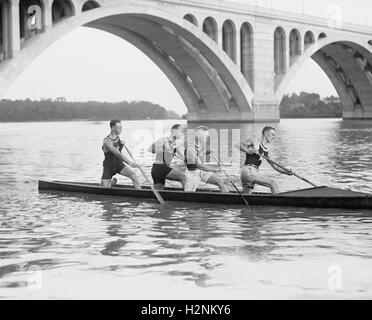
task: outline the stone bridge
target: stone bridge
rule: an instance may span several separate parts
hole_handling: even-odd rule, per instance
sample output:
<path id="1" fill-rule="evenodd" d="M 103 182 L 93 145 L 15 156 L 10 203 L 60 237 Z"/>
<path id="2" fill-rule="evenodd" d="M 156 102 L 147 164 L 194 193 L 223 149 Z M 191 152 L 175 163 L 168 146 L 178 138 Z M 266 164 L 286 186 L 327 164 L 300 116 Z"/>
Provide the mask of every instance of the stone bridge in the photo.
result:
<path id="1" fill-rule="evenodd" d="M 301 67 L 308 59 L 312 59 L 319 64 L 332 82 L 337 91 L 343 106 L 345 119 L 372 119 L 372 28 L 293 13 L 222 1 L 188 0 L 0 0 L 0 98 L 28 65 L 54 42 L 80 26 L 92 27 L 112 33 L 131 43 L 148 56 L 167 76 L 178 91 L 188 109 L 188 121 L 193 122 L 274 122 L 280 120 L 279 105 L 291 81 Z"/>

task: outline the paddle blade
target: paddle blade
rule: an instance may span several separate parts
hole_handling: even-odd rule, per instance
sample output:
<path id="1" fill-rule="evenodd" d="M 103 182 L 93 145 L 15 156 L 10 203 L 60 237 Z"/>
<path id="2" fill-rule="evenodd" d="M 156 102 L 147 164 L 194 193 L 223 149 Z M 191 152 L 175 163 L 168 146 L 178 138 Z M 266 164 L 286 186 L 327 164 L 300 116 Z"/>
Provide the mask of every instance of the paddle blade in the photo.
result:
<path id="1" fill-rule="evenodd" d="M 160 204 L 160 205 L 164 206 L 165 204 L 165 202 L 161 195 L 156 191 L 154 191 L 154 193 L 156 197 Z"/>

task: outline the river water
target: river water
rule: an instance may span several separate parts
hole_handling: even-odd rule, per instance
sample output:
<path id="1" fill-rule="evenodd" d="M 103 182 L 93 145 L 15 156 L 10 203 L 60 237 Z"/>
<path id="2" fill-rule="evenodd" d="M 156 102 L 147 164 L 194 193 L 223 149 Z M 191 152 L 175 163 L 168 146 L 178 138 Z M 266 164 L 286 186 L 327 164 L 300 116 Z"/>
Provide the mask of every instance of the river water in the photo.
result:
<path id="1" fill-rule="evenodd" d="M 274 298 L 319 299 L 372 298 L 372 211 L 366 211 L 262 207 L 254 207 L 252 216 L 239 206 L 231 206 L 172 203 L 162 210 L 155 202 L 151 202 L 102 196 L 38 192 L 37 179 L 99 182 L 103 157 L 100 149 L 102 140 L 108 133 L 107 122 L 46 122 L 42 123 L 0 123 L 0 298 L 40 298 L 166 299 L 227 299 Z M 286 164 L 318 184 L 372 193 L 372 122 L 364 121 L 318 120 L 284 120 L 276 125 L 278 138 L 272 151 L 272 157 Z M 144 150 L 155 136 L 175 122 L 134 121 L 125 123 L 123 138 L 149 172 L 153 157 Z M 235 181 L 239 181 L 239 157 L 230 147 L 222 146 L 223 162 Z M 293 177 L 281 176 L 265 165 L 263 170 L 277 179 L 281 191 L 308 187 L 305 183 Z M 257 137 L 264 124 L 249 124 L 230 128 Z M 218 129 L 229 128 L 223 125 L 213 125 Z M 233 137 L 233 131 L 219 130 L 215 132 L 229 132 Z"/>

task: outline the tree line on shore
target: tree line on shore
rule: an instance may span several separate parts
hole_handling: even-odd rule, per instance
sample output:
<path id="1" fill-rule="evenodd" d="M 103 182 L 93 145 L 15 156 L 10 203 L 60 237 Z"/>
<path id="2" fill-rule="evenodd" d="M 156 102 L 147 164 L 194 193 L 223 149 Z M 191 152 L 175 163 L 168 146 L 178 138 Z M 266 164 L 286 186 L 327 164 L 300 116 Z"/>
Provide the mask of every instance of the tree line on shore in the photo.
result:
<path id="1" fill-rule="evenodd" d="M 123 120 L 136 120 L 151 119 L 155 120 L 166 119 L 180 119 L 179 115 L 172 111 L 167 110 L 162 106 L 147 101 L 121 102 L 116 103 L 89 101 L 90 102 L 69 102 L 63 98 L 59 98 L 55 100 L 49 99 L 44 99 L 37 101 L 28 99 L 24 100 L 2 100 L 0 103 L 0 121 L 5 122 L 30 121 L 55 121 L 78 120 L 104 120 L 116 118 Z"/>
<path id="2" fill-rule="evenodd" d="M 152 120 L 179 119 L 182 117 L 175 112 L 166 110 L 163 106 L 146 101 L 120 102 L 115 103 L 90 101 L 88 102 L 70 102 L 63 98 L 58 98 L 54 100 L 50 99 L 43 99 L 38 101 L 29 99 L 23 100 L 5 100 L 0 101 L 0 121 L 5 122 L 30 121 L 56 121 L 79 120 L 105 120 L 114 118 L 118 118 L 122 120 L 140 120 L 147 119 Z M 280 110 L 281 118 L 338 118 L 342 117 L 342 107 L 338 98 L 333 96 L 322 99 L 319 94 L 302 92 L 299 94 L 285 95 L 280 106 Z M 188 115 L 183 115 L 182 118 L 186 119 Z"/>
<path id="3" fill-rule="evenodd" d="M 322 100 L 319 94 L 302 92 L 298 96 L 295 92 L 291 95 L 285 95 L 282 101 L 280 106 L 280 110 L 281 118 L 341 118 L 343 110 L 340 102 L 338 97 L 331 96 L 323 99 Z"/>

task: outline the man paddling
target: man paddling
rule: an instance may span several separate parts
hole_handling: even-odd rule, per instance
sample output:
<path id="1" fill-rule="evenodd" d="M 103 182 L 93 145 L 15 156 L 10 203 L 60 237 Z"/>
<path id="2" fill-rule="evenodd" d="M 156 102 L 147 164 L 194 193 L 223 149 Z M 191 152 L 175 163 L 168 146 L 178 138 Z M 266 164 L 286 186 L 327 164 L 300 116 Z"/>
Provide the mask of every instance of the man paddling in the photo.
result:
<path id="1" fill-rule="evenodd" d="M 179 124 L 175 124 L 171 129 L 171 136 L 163 138 L 154 143 L 148 150 L 150 152 L 156 154 L 156 158 L 152 168 L 151 174 L 154 182 L 155 188 L 160 190 L 164 189 L 165 184 L 167 180 L 177 181 L 184 185 L 185 174 L 182 170 L 175 168 L 171 168 L 171 163 L 173 159 L 176 155 L 182 159 L 183 159 L 183 155 L 181 150 L 179 148 L 177 143 L 183 135 L 183 127 Z"/>
<path id="2" fill-rule="evenodd" d="M 270 177 L 261 173 L 259 169 L 262 163 L 262 155 L 269 158 L 269 151 L 268 149 L 270 145 L 276 138 L 276 131 L 274 127 L 267 126 L 262 130 L 262 134 L 258 150 L 256 150 L 254 141 L 249 138 L 244 140 L 237 146 L 246 156 L 244 166 L 241 170 L 241 180 L 243 187 L 243 193 L 251 194 L 253 189 L 256 184 L 270 188 L 273 194 L 279 193 L 279 189 L 277 183 Z M 278 167 L 268 160 L 268 162 L 273 169 L 282 174 L 293 175 L 293 171 L 285 171 Z"/>
<path id="3" fill-rule="evenodd" d="M 187 168 L 185 176 L 185 191 L 191 192 L 195 192 L 201 182 L 215 185 L 219 187 L 221 192 L 229 192 L 224 183 L 215 173 L 221 172 L 221 168 L 219 167 L 208 166 L 203 163 L 203 158 L 207 153 L 208 151 L 206 147 L 207 138 L 209 137 L 209 128 L 204 126 L 200 126 L 195 129 L 195 140 L 191 143 L 188 144 L 185 150 L 185 161 Z"/>
<path id="4" fill-rule="evenodd" d="M 104 153 L 105 158 L 103 162 L 103 172 L 101 182 L 102 187 L 116 187 L 117 179 L 113 177 L 117 174 L 130 178 L 133 182 L 135 189 L 141 189 L 140 183 L 136 173 L 131 167 L 135 168 L 138 167 L 137 164 L 131 161 L 127 157 L 122 154 L 122 150 L 124 145 L 120 138 L 123 128 L 120 120 L 114 119 L 110 123 L 111 132 L 103 141 L 102 149 Z"/>

